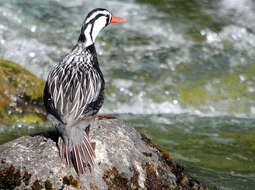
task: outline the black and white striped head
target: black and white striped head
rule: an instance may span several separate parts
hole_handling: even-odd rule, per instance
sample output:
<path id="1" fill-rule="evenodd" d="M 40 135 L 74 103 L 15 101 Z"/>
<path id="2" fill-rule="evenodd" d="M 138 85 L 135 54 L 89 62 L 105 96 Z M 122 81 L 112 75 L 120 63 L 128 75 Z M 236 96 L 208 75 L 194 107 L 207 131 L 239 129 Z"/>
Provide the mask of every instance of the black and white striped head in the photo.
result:
<path id="1" fill-rule="evenodd" d="M 79 42 L 81 42 L 85 43 L 86 48 L 87 47 L 93 44 L 99 32 L 108 25 L 112 23 L 114 23 L 123 22 L 127 20 L 120 18 L 112 16 L 112 15 L 108 10 L 100 8 L 97 8 L 88 13 L 88 14 L 85 20 L 81 29 L 80 37 L 79 38 Z"/>

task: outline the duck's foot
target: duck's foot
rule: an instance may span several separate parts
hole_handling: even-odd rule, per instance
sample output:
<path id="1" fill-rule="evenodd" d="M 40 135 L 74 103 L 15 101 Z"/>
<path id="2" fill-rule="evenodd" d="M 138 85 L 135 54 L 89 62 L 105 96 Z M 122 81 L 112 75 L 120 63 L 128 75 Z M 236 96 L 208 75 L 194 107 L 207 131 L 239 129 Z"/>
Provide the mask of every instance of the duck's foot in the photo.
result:
<path id="1" fill-rule="evenodd" d="M 100 120 L 105 119 L 117 119 L 117 117 L 112 115 L 100 115 L 96 117 Z"/>

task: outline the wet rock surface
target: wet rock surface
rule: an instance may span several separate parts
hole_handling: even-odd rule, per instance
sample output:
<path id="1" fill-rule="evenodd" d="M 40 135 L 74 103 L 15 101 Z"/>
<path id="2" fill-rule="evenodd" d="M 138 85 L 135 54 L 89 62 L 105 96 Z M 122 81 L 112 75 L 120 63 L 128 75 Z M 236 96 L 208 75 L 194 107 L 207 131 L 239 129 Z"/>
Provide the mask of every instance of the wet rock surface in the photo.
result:
<path id="1" fill-rule="evenodd" d="M 98 190 L 153 189 L 188 189 L 201 190 L 209 188 L 183 173 L 183 167 L 178 165 L 169 157 L 169 153 L 161 150 L 152 143 L 146 136 L 142 135 L 135 130 L 132 125 L 127 122 L 116 119 L 106 120 L 97 120 L 91 130 L 91 137 L 93 142 L 96 142 L 96 164 L 94 170 L 78 177 L 73 168 L 67 168 L 60 160 L 56 143 L 58 136 L 56 132 L 52 131 L 32 136 L 24 136 L 0 146 L 0 189 L 30 189 L 34 190 L 41 189 L 75 189 Z"/>

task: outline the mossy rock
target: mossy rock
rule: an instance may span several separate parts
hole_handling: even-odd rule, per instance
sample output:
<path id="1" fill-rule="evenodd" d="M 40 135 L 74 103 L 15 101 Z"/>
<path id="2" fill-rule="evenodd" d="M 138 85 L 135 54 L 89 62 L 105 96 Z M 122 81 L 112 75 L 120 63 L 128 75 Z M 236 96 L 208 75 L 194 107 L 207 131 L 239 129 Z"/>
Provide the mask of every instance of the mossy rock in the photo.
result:
<path id="1" fill-rule="evenodd" d="M 0 60 L 0 73 L 1 73 L 0 77 L 1 85 L 0 89 L 1 95 L 4 90 L 7 90 L 7 93 L 10 92 L 10 95 L 17 95 L 29 97 L 31 99 L 37 99 L 42 97 L 44 82 L 43 80 L 37 77 L 19 65 L 13 62 L 1 59 Z"/>
<path id="2" fill-rule="evenodd" d="M 16 63 L 6 60 L 0 59 L 0 84 L 1 82 L 0 91 L 0 124 L 7 126 L 13 125 L 16 122 L 24 122 L 28 124 L 40 122 L 45 119 L 43 103 L 42 98 L 43 93 L 44 81 L 25 69 Z"/>

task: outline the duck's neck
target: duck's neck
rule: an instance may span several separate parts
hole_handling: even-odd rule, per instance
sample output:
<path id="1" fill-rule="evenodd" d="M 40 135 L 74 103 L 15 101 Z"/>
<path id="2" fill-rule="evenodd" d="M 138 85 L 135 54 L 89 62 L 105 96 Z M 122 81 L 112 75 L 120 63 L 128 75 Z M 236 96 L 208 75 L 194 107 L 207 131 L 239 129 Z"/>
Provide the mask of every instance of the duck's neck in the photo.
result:
<path id="1" fill-rule="evenodd" d="M 95 41 L 98 34 L 102 28 L 101 29 L 101 25 L 94 23 L 87 23 L 86 25 L 86 23 L 82 26 L 80 34 L 78 41 L 78 42 L 83 43 L 84 43 L 86 47 L 88 47 L 92 45 Z"/>
<path id="2" fill-rule="evenodd" d="M 89 27 L 85 27 L 87 28 L 82 29 L 84 28 L 81 29 L 80 37 L 79 35 L 78 43 L 82 43 L 85 47 L 88 47 L 94 44 L 94 43 L 93 39 L 91 35 L 91 30 L 93 30 Z M 93 25 L 89 25 L 87 26 L 91 26 Z"/>
<path id="3" fill-rule="evenodd" d="M 78 42 L 75 48 L 79 49 L 81 51 L 87 51 L 91 52 L 91 53 L 96 51 L 95 48 L 95 47 L 94 43 L 90 44 L 89 45 L 88 41 L 84 40 L 86 41 L 81 41 L 79 37 L 79 39 Z"/>
<path id="4" fill-rule="evenodd" d="M 88 47 L 94 43 L 100 31 L 107 25 L 106 23 L 107 21 L 103 18 L 99 17 L 101 18 L 99 18 L 92 22 L 85 22 L 82 27 L 81 30 L 80 35 L 78 41 L 85 44 Z"/>

